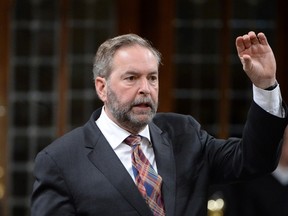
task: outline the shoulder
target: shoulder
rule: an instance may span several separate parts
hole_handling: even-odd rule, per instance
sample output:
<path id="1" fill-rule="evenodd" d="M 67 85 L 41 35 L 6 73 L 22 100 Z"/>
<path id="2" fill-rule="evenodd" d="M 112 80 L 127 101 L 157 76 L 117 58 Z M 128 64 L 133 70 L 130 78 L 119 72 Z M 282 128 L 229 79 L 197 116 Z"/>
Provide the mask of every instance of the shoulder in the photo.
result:
<path id="1" fill-rule="evenodd" d="M 177 113 L 167 112 L 169 113 L 157 113 L 153 120 L 154 123 L 163 123 L 165 122 L 169 124 L 170 123 L 174 124 L 175 123 L 190 123 L 199 124 L 195 118 L 194 118 L 190 115 L 179 114 Z"/>
<path id="2" fill-rule="evenodd" d="M 162 130 L 167 131 L 176 131 L 181 132 L 195 130 L 200 130 L 201 126 L 196 119 L 189 115 L 186 115 L 174 113 L 157 113 L 152 122 Z"/>
<path id="3" fill-rule="evenodd" d="M 73 131 L 68 132 L 62 136 L 57 138 L 51 143 L 38 153 L 40 154 L 38 155 L 44 154 L 49 155 L 55 157 L 60 157 L 68 153 L 72 154 L 72 151 L 77 151 L 81 144 L 83 139 L 83 128 L 81 127 L 77 128 L 72 130 Z"/>
<path id="4" fill-rule="evenodd" d="M 82 126 L 78 127 L 55 139 L 54 141 L 41 151 L 41 152 L 46 154 L 53 155 L 61 157 L 61 155 L 66 154 L 76 154 L 84 150 L 86 146 L 87 148 L 85 149 L 91 149 L 93 146 L 93 144 L 101 134 L 100 131 L 95 122 L 95 113 L 93 113 L 90 119 Z"/>

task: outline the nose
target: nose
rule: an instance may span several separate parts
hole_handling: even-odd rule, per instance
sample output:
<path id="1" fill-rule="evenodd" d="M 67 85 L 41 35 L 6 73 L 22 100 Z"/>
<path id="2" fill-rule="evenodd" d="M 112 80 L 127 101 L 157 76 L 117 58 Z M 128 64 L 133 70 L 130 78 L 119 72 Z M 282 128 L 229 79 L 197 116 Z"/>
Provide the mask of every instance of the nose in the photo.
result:
<path id="1" fill-rule="evenodd" d="M 146 94 L 144 95 L 150 94 L 150 88 L 149 81 L 145 78 L 143 79 L 141 79 L 139 89 L 139 93 L 142 94 Z"/>

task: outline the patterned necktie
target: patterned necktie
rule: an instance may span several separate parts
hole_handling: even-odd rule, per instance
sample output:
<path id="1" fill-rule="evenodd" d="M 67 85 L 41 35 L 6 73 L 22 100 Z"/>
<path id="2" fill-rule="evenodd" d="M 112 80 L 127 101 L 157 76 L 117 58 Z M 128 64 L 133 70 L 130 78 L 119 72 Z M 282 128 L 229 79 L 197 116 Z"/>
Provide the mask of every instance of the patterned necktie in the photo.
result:
<path id="1" fill-rule="evenodd" d="M 161 176 L 157 174 L 142 151 L 140 147 L 141 140 L 141 136 L 135 136 L 131 135 L 124 140 L 125 143 L 132 147 L 132 168 L 135 179 L 136 184 L 140 192 L 146 201 L 155 216 L 165 216 L 163 201 L 161 197 L 161 190 L 162 180 Z"/>

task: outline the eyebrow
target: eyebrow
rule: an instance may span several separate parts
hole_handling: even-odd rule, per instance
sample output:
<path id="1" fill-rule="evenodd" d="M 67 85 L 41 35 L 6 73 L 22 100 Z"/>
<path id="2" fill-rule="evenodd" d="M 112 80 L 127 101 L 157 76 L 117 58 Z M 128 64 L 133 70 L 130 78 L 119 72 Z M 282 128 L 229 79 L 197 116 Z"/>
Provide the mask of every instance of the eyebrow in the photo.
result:
<path id="1" fill-rule="evenodd" d="M 123 75 L 131 74 L 132 75 L 137 75 L 141 73 L 133 70 L 130 70 L 125 72 L 124 73 Z M 157 74 L 158 76 L 159 72 L 159 71 L 152 71 L 150 72 L 146 75 Z"/>

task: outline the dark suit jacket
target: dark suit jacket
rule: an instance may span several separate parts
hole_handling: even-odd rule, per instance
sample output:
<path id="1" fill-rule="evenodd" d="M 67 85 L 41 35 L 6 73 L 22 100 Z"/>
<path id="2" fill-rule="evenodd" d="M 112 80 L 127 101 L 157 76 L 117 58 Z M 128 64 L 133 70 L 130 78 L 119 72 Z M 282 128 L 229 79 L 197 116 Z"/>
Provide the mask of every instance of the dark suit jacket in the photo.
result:
<path id="1" fill-rule="evenodd" d="M 235 138 L 224 140 L 215 139 L 200 128 L 199 124 L 190 116 L 168 113 L 160 113 L 156 115 L 153 121 L 149 126 L 158 170 L 163 179 L 162 191 L 167 216 L 206 216 L 207 202 L 207 192 L 209 184 L 230 182 L 239 179 L 245 179 L 272 171 L 276 167 L 279 154 L 279 142 L 282 137 L 284 129 L 287 123 L 287 118 L 282 119 L 269 114 L 253 103 L 249 112 L 242 140 Z M 151 216 L 152 214 L 130 176 L 94 122 L 100 115 L 101 109 L 97 109 L 92 115 L 90 120 L 82 127 L 76 129 L 58 139 L 38 154 L 35 161 L 35 182 L 32 197 L 32 216 L 66 216 L 70 215 L 101 216 Z"/>

